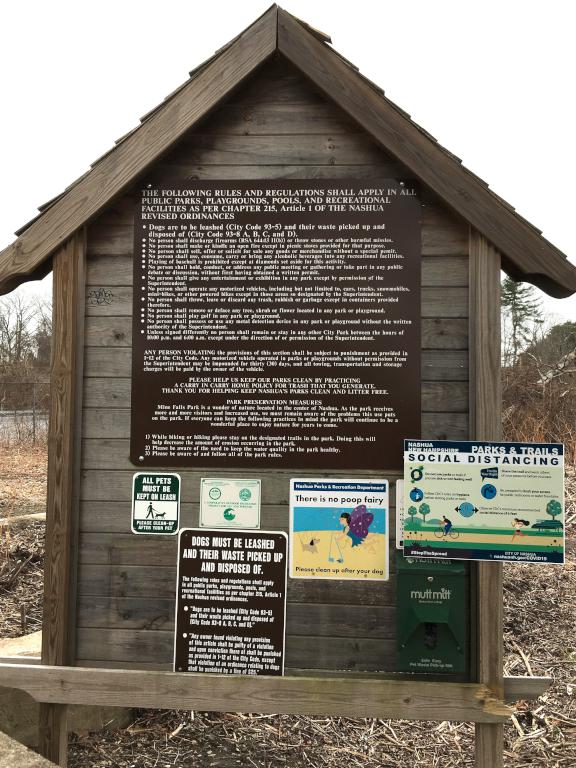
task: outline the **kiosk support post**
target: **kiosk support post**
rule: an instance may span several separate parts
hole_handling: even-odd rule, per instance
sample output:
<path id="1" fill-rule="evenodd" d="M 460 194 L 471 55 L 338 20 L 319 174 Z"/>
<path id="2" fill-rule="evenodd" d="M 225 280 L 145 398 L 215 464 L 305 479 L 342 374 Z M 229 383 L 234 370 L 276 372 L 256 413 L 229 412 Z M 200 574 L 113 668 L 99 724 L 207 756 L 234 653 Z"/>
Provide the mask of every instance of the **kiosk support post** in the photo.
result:
<path id="1" fill-rule="evenodd" d="M 79 430 L 81 407 L 81 392 L 85 267 L 85 233 L 81 229 L 61 247 L 53 258 L 53 346 L 51 368 L 51 390 L 48 447 L 47 529 L 44 583 L 44 610 L 42 640 L 42 663 L 46 665 L 70 665 L 74 663 L 72 620 L 75 598 L 77 508 L 78 504 Z M 67 765 L 67 706 L 62 704 L 45 704 L 40 705 L 38 750 L 43 756 L 62 767 Z"/>
<path id="2" fill-rule="evenodd" d="M 470 438 L 477 440 L 501 440 L 500 320 L 500 255 L 483 236 L 471 229 L 469 255 L 469 302 Z M 477 630 L 476 659 L 477 681 L 488 684 L 498 698 L 503 699 L 503 661 L 502 654 L 503 618 L 502 565 L 490 562 L 477 564 Z M 503 726 L 499 724 L 480 724 L 475 725 L 476 741 L 476 768 L 501 768 L 503 757 Z"/>

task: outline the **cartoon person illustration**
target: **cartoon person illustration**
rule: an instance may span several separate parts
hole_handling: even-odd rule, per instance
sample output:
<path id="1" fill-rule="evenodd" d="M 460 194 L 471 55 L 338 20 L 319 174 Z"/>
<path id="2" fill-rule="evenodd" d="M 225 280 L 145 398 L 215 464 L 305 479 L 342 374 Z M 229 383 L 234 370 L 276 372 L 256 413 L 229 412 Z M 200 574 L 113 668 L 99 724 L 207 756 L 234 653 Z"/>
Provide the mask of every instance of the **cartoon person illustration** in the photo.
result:
<path id="1" fill-rule="evenodd" d="M 512 537 L 512 542 L 518 536 L 524 536 L 528 535 L 521 529 L 530 525 L 529 521 L 515 517 L 513 520 L 514 533 Z"/>
<path id="2" fill-rule="evenodd" d="M 372 549 L 372 542 L 366 542 L 369 532 L 369 526 L 373 523 L 374 515 L 370 512 L 368 512 L 365 505 L 359 505 L 353 510 L 352 514 L 345 512 L 341 514 L 339 520 L 343 528 L 342 532 L 344 536 L 350 539 L 352 548 L 365 543 L 371 545 L 364 547 Z"/>
<path id="3" fill-rule="evenodd" d="M 147 508 L 147 512 L 146 519 L 150 518 L 154 518 L 154 515 L 155 511 L 151 502 L 150 502 Z"/>
<path id="4" fill-rule="evenodd" d="M 449 519 L 444 516 L 442 518 L 443 523 L 444 537 L 446 537 L 449 533 L 452 528 L 452 523 Z"/>
<path id="5" fill-rule="evenodd" d="M 342 552 L 337 539 L 335 541 L 334 534 L 331 537 L 329 549 L 328 560 L 330 562 L 334 562 L 335 560 L 339 563 L 344 563 L 344 558 Z M 334 546 L 337 551 L 338 557 L 334 550 Z"/>

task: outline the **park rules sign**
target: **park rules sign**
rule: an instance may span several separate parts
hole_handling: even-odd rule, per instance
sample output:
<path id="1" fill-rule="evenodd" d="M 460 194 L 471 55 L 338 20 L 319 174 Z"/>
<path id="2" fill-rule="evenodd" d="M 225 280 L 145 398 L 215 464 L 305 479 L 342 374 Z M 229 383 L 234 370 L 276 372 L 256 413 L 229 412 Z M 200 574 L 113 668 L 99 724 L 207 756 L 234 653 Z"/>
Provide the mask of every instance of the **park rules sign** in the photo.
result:
<path id="1" fill-rule="evenodd" d="M 131 442 L 131 461 L 137 466 L 158 466 L 379 469 L 383 466 L 400 468 L 403 437 L 420 432 L 420 341 L 421 205 L 411 182 L 385 179 L 367 182 L 345 180 L 219 181 L 189 181 L 142 189 L 135 213 Z"/>

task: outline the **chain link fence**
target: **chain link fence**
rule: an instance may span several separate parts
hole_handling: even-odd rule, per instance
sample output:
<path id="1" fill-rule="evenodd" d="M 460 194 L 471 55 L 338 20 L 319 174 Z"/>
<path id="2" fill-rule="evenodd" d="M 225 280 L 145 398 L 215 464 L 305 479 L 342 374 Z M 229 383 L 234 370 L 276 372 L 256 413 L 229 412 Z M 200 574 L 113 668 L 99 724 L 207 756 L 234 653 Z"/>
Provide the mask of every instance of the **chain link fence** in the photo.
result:
<path id="1" fill-rule="evenodd" d="M 36 443 L 45 441 L 47 436 L 50 389 L 49 381 L 24 381 L 0 381 L 0 440 L 3 444 Z"/>

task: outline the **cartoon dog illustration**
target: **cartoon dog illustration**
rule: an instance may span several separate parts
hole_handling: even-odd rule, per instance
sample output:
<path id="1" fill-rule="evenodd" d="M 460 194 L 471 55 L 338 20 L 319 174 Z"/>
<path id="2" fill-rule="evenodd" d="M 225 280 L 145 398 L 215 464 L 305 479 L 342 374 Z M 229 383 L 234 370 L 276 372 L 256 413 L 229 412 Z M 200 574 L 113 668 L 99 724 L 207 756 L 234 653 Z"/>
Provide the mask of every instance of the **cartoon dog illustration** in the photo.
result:
<path id="1" fill-rule="evenodd" d="M 311 538 L 309 542 L 307 543 L 304 542 L 301 536 L 300 537 L 301 546 L 303 551 L 307 551 L 315 555 L 318 551 L 317 545 L 321 540 L 317 538 Z"/>

